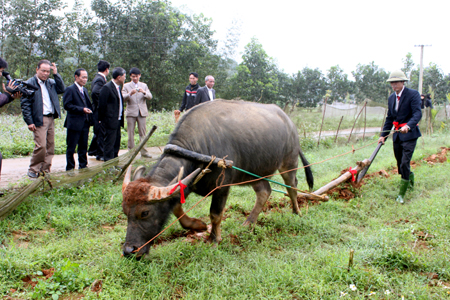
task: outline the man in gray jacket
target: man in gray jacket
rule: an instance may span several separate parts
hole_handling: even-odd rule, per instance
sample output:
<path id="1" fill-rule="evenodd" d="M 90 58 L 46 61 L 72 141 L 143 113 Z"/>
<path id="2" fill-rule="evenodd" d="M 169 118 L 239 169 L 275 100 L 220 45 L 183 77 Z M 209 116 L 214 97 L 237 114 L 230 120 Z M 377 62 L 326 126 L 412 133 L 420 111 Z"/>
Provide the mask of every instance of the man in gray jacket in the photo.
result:
<path id="1" fill-rule="evenodd" d="M 146 100 L 152 100 L 152 95 L 148 88 L 147 84 L 140 82 L 141 73 L 138 68 L 134 67 L 130 71 L 131 82 L 124 84 L 122 91 L 123 98 L 126 103 L 126 115 L 128 135 L 128 149 L 131 149 L 135 147 L 134 136 L 135 127 L 137 121 L 140 141 L 146 136 L 146 118 L 148 115 L 148 110 Z M 141 156 L 151 158 L 151 156 L 144 147 L 141 150 Z"/>
<path id="2" fill-rule="evenodd" d="M 55 147 L 54 136 L 55 138 L 54 119 L 61 116 L 58 94 L 63 94 L 65 90 L 65 86 L 61 77 L 57 72 L 57 68 L 55 64 L 47 60 L 40 60 L 37 66 L 36 75 L 28 80 L 27 82 L 40 88 L 31 96 L 21 98 L 21 104 L 24 121 L 27 123 L 29 130 L 33 132 L 35 145 L 32 155 L 28 172 L 29 178 L 37 178 L 41 172 L 50 172 Z M 54 80 L 49 78 L 52 69 Z"/>

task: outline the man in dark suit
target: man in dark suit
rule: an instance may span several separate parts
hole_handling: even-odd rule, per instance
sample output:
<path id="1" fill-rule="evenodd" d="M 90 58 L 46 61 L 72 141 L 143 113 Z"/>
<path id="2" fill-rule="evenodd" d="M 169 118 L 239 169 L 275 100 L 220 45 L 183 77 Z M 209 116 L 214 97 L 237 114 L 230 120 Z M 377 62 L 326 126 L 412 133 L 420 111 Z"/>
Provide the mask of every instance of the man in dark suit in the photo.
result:
<path id="1" fill-rule="evenodd" d="M 213 76 L 209 75 L 205 77 L 205 86 L 198 89 L 197 94 L 197 104 L 206 102 L 211 101 L 212 101 L 216 98 L 215 94 L 215 90 L 213 89 L 215 82 L 215 80 Z"/>
<path id="2" fill-rule="evenodd" d="M 87 153 L 89 129 L 93 122 L 92 117 L 92 105 L 88 95 L 87 89 L 84 87 L 88 79 L 88 75 L 86 70 L 81 68 L 76 70 L 74 75 L 75 79 L 74 84 L 66 88 L 63 98 L 64 107 L 67 112 L 67 116 L 64 125 L 67 129 L 67 134 L 66 141 L 67 145 L 66 156 L 66 171 L 74 169 L 75 165 L 74 155 L 75 149 L 78 144 L 78 155 L 79 169 L 87 168 Z"/>
<path id="3" fill-rule="evenodd" d="M 104 150 L 103 145 L 104 133 L 104 129 L 101 123 L 99 123 L 98 116 L 98 101 L 101 88 L 105 85 L 107 81 L 106 78 L 109 74 L 110 66 L 109 62 L 104 60 L 100 60 L 97 66 L 98 68 L 98 72 L 95 76 L 93 80 L 91 85 L 92 89 L 91 95 L 93 106 L 94 132 L 93 138 L 89 147 L 88 154 L 91 156 L 96 156 L 96 160 L 104 160 L 103 154 Z"/>
<path id="4" fill-rule="evenodd" d="M 421 98 L 419 93 L 415 90 L 409 89 L 403 85 L 408 80 L 402 70 L 392 71 L 388 80 L 394 91 L 388 98 L 388 111 L 386 120 L 379 141 L 384 144 L 385 140 L 394 125 L 395 131 L 393 135 L 393 144 L 394 154 L 397 161 L 398 171 L 401 176 L 400 190 L 398 195 L 396 201 L 400 203 L 404 203 L 404 199 L 408 186 L 414 187 L 414 175 L 410 170 L 410 162 L 414 152 L 417 140 L 421 135 L 418 124 L 422 116 L 421 107 Z"/>
<path id="5" fill-rule="evenodd" d="M 102 87 L 100 91 L 98 113 L 99 121 L 105 129 L 104 144 L 104 158 L 105 162 L 118 156 L 120 148 L 121 132 L 121 127 L 124 127 L 124 102 L 122 96 L 122 85 L 124 84 L 126 77 L 126 73 L 124 69 L 120 67 L 117 67 L 113 70 L 112 75 L 113 79 Z"/>

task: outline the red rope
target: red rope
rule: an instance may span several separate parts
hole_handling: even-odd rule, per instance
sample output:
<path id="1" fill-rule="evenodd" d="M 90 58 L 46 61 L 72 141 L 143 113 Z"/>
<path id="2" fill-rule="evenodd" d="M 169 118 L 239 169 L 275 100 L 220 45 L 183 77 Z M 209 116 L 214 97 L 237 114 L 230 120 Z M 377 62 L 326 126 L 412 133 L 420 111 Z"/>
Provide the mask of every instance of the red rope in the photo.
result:
<path id="1" fill-rule="evenodd" d="M 181 195 L 180 202 L 182 204 L 186 203 L 185 202 L 184 189 L 188 186 L 184 185 L 180 180 L 170 191 L 169 193 L 170 195 L 175 191 L 177 187 L 180 187 L 180 193 Z"/>
<path id="2" fill-rule="evenodd" d="M 350 166 L 348 171 L 351 173 L 352 177 L 352 182 L 355 182 L 356 180 L 355 175 L 357 174 L 357 170 L 356 169 L 352 169 L 352 166 L 351 168 Z"/>

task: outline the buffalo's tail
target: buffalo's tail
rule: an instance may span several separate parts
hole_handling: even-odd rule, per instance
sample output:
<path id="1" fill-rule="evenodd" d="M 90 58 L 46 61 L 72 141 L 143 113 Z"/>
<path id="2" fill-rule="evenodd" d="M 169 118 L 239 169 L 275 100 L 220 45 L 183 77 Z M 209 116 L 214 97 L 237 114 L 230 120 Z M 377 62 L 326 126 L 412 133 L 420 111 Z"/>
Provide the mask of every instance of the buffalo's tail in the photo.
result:
<path id="1" fill-rule="evenodd" d="M 308 184 L 310 191 L 314 190 L 313 189 L 314 184 L 314 180 L 311 168 L 310 169 L 309 163 L 301 150 L 299 152 L 299 156 L 302 162 L 303 166 L 305 166 L 304 171 L 305 169 L 306 180 Z"/>

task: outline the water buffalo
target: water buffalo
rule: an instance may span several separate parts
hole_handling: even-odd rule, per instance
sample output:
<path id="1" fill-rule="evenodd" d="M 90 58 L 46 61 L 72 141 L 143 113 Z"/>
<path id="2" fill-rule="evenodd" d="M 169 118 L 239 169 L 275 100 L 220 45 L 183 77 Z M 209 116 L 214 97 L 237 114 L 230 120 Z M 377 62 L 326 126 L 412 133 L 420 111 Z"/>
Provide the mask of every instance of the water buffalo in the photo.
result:
<path id="1" fill-rule="evenodd" d="M 216 100 L 199 105 L 191 109 L 181 118 L 169 139 L 169 143 L 197 153 L 222 157 L 232 160 L 235 166 L 261 176 L 271 175 L 277 170 L 281 172 L 297 168 L 299 156 L 304 166 L 309 164 L 300 148 L 296 126 L 278 106 L 241 101 Z M 205 196 L 216 187 L 218 177 L 223 169 L 215 165 L 210 166 L 211 171 L 194 185 L 192 181 L 200 169 L 206 167 L 206 163 L 170 154 L 164 153 L 146 177 L 130 181 L 125 178 L 123 186 L 123 210 L 128 219 L 126 239 L 123 249 L 124 255 L 129 255 L 161 231 L 171 211 L 178 217 L 183 214 L 179 193 L 170 194 L 169 192 L 181 178 L 187 187 L 184 191 L 185 196 L 192 192 Z M 213 192 L 210 210 L 212 229 L 209 238 L 210 242 L 221 242 L 220 226 L 230 187 L 223 187 Z M 254 224 L 272 190 L 267 181 L 261 180 L 251 183 L 256 195 L 256 202 L 244 225 Z M 256 178 L 228 167 L 225 172 L 225 178 L 223 184 L 238 183 Z M 185 216 L 179 221 L 183 227 L 198 230 L 206 230 L 206 224 L 199 220 Z M 297 187 L 296 170 L 281 175 L 286 185 Z M 298 214 L 297 193 L 294 189 L 287 188 L 292 204 L 293 212 Z M 313 188 L 313 174 L 308 166 L 305 171 L 309 189 Z M 150 246 L 147 245 L 138 251 L 137 256 L 141 256 L 149 251 Z"/>

